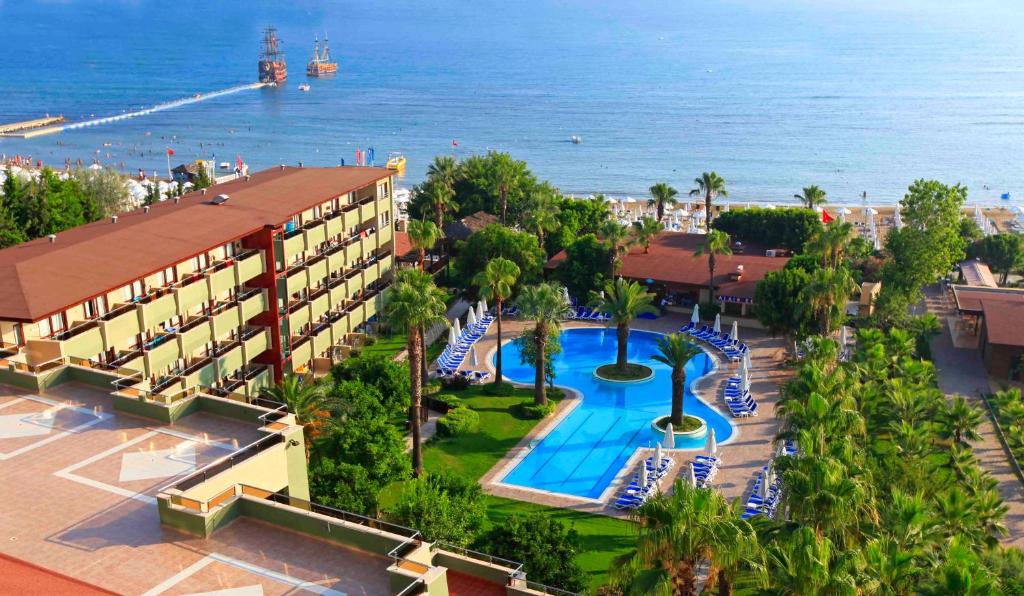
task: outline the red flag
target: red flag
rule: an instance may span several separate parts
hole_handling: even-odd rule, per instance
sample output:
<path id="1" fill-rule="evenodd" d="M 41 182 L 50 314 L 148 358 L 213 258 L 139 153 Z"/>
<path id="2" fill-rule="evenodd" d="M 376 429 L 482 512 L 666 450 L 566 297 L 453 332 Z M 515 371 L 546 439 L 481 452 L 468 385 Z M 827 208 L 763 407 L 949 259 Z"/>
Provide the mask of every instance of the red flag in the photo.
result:
<path id="1" fill-rule="evenodd" d="M 823 209 L 822 212 L 822 223 L 826 224 L 833 221 L 834 219 L 827 211 Z"/>
<path id="2" fill-rule="evenodd" d="M 453 139 L 452 142 L 452 146 L 454 147 L 458 147 L 458 143 L 456 139 Z"/>
<path id="3" fill-rule="evenodd" d="M 168 156 L 172 156 L 175 153 L 173 149 L 168 147 L 166 151 Z"/>
<path id="4" fill-rule="evenodd" d="M 239 169 L 243 169 L 244 163 L 240 155 L 241 154 L 236 154 L 236 164 Z"/>

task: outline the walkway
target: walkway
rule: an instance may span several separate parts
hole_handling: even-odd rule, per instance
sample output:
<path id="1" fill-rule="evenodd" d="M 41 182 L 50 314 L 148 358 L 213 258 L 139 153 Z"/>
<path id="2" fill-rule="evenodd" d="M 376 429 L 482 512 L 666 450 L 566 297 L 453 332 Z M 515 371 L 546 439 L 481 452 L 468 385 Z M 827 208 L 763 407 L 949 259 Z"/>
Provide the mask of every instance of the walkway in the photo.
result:
<path id="1" fill-rule="evenodd" d="M 1009 534 L 1002 542 L 1007 545 L 1024 546 L 1024 488 L 1012 469 L 1007 455 L 1000 442 L 994 425 L 979 394 L 991 391 L 989 379 L 984 367 L 980 353 L 977 349 L 963 349 L 954 347 L 947 318 L 956 316 L 955 307 L 937 285 L 926 289 L 926 303 L 928 311 L 936 315 L 943 323 L 941 332 L 932 342 L 932 355 L 938 374 L 938 385 L 947 396 L 962 394 L 985 414 L 978 431 L 982 440 L 971 444 L 982 467 L 989 471 L 998 482 L 998 489 L 1008 509 L 1005 521 Z"/>
<path id="2" fill-rule="evenodd" d="M 719 448 L 723 463 L 713 483 L 729 500 L 749 494 L 754 481 L 755 473 L 768 463 L 772 454 L 772 442 L 778 430 L 778 422 L 774 416 L 774 408 L 779 396 L 779 385 L 792 372 L 783 365 L 784 341 L 766 336 L 763 332 L 742 328 L 739 335 L 752 350 L 752 391 L 759 405 L 758 416 L 731 419 L 737 428 L 733 439 Z M 543 420 L 480 480 L 487 492 L 500 496 L 547 505 L 618 516 L 623 514 L 604 504 L 565 495 L 528 490 L 494 483 L 517 461 L 531 441 L 543 435 L 569 412 L 575 400 L 567 399 L 561 402 L 554 416 Z M 719 371 L 702 379 L 695 392 L 704 400 L 722 411 L 726 411 L 721 392 L 726 378 L 735 371 L 735 366 L 719 361 Z M 665 333 L 674 332 L 687 321 L 688 317 L 672 314 L 653 320 L 635 320 L 632 328 Z M 496 345 L 496 325 L 492 325 L 489 331 L 476 346 L 483 360 L 477 368 L 486 368 L 492 372 L 490 353 Z M 507 319 L 503 324 L 503 337 L 506 341 L 517 336 L 533 323 Z M 673 473 L 688 477 L 686 466 L 699 451 L 672 451 L 677 464 Z M 568 322 L 563 327 L 601 326 L 597 323 Z M 630 469 L 636 466 L 637 455 L 624 466 Z M 620 475 L 619 481 L 630 476 L 626 473 Z M 669 484 L 664 482 L 663 489 L 667 489 Z"/>

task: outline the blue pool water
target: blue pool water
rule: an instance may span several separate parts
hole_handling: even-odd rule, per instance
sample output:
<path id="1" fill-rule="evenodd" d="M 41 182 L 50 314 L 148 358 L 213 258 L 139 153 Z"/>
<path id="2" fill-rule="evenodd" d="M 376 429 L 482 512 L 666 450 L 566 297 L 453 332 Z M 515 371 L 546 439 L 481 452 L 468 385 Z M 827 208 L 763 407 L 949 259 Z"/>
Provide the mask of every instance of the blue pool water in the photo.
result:
<path id="1" fill-rule="evenodd" d="M 588 498 L 599 498 L 637 447 L 651 447 L 663 437 L 649 426 L 655 417 L 669 414 L 671 403 L 671 368 L 652 360 L 660 334 L 635 330 L 631 332 L 628 348 L 628 360 L 650 366 L 656 373 L 652 380 L 636 384 L 618 384 L 599 381 L 593 377 L 594 367 L 614 361 L 616 349 L 615 329 L 565 329 L 561 335 L 563 352 L 555 358 L 556 384 L 574 388 L 583 394 L 583 401 L 538 443 L 522 461 L 503 479 L 503 483 Z M 711 370 L 712 362 L 707 354 L 700 354 L 687 363 L 684 412 L 704 418 L 720 443 L 728 440 L 734 431 L 731 421 L 697 398 L 690 390 L 691 383 Z M 520 364 L 519 351 L 511 342 L 503 350 L 504 375 L 515 382 L 533 383 L 533 368 Z M 699 449 L 705 444 L 706 438 L 676 439 L 676 449 Z"/>

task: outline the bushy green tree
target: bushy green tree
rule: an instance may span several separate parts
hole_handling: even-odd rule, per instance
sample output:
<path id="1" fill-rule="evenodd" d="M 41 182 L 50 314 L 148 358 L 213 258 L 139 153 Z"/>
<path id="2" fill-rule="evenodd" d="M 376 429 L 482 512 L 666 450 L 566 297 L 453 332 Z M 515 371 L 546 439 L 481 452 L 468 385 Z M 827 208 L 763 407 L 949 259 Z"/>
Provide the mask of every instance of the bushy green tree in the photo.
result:
<path id="1" fill-rule="evenodd" d="M 486 227 L 458 245 L 459 257 L 456 262 L 456 268 L 459 279 L 464 280 L 466 288 L 472 284 L 472 280 L 477 273 L 484 270 L 490 260 L 500 257 L 510 260 L 518 266 L 520 271 L 513 293 L 525 285 L 536 283 L 540 280 L 546 256 L 543 250 L 539 247 L 535 236 L 527 232 L 518 232 L 502 225 L 495 224 Z"/>
<path id="2" fill-rule="evenodd" d="M 308 475 L 312 500 L 318 503 L 343 510 L 373 517 L 378 516 L 378 501 L 377 496 L 381 488 L 379 484 L 371 480 L 365 468 L 359 465 L 341 462 L 325 455 L 314 459 L 310 466 Z"/>
<path id="3" fill-rule="evenodd" d="M 387 513 L 387 520 L 420 530 L 426 540 L 446 542 L 460 546 L 467 546 L 475 539 L 486 517 L 486 507 L 479 483 L 449 474 L 429 474 L 405 484 L 397 502 Z"/>
<path id="4" fill-rule="evenodd" d="M 562 347 L 560 341 L 560 330 L 556 328 L 549 328 L 547 342 L 536 342 L 536 328 L 528 328 L 523 331 L 519 337 L 514 340 L 519 350 L 521 364 L 536 368 L 537 364 L 537 343 L 544 343 L 544 358 L 543 363 L 544 375 L 550 388 L 554 387 L 555 376 L 553 358 L 562 352 Z"/>
<path id="5" fill-rule="evenodd" d="M 721 213 L 715 218 L 712 227 L 727 233 L 733 238 L 745 242 L 751 242 L 765 248 L 784 248 L 797 251 L 802 250 L 807 240 L 822 228 L 821 218 L 814 210 L 800 208 L 786 208 L 766 209 L 755 207 L 747 209 L 735 209 Z"/>
<path id="6" fill-rule="evenodd" d="M 583 571 L 575 561 L 579 548 L 578 534 L 574 529 L 565 527 L 561 522 L 547 515 L 537 513 L 528 515 L 513 515 L 491 529 L 478 544 L 494 555 L 523 563 L 528 579 L 573 592 L 580 592 L 587 586 Z"/>
<path id="7" fill-rule="evenodd" d="M 458 206 L 460 216 L 468 215 L 482 210 L 497 216 L 504 222 L 517 221 L 522 213 L 526 200 L 537 181 L 524 161 L 516 160 L 507 153 L 491 151 L 484 155 L 471 156 L 460 163 L 454 186 L 455 200 Z"/>
<path id="8" fill-rule="evenodd" d="M 555 233 L 547 235 L 545 241 L 548 255 L 553 255 L 566 248 L 575 241 L 586 234 L 596 234 L 603 222 L 610 218 L 610 211 L 607 202 L 601 197 L 596 197 L 592 199 L 575 199 L 563 198 L 560 203 L 558 216 L 559 226 Z"/>
<path id="9" fill-rule="evenodd" d="M 803 307 L 802 293 L 810 283 L 811 275 L 802 268 L 791 268 L 787 267 L 781 270 L 769 272 L 758 282 L 755 292 L 753 313 L 768 332 L 774 336 L 781 335 L 787 339 L 790 346 L 794 346 L 797 339 L 805 336 L 813 330 L 814 321 Z M 816 259 L 810 260 L 816 263 Z"/>
<path id="10" fill-rule="evenodd" d="M 357 357 L 345 359 L 333 367 L 331 373 L 336 383 L 344 381 L 360 381 L 375 388 L 385 410 L 385 416 L 398 416 L 408 408 L 410 390 L 408 364 L 396 362 L 383 355 L 369 355 L 363 354 Z"/>
<path id="11" fill-rule="evenodd" d="M 128 178 L 112 168 L 102 168 L 97 170 L 87 169 L 79 169 L 74 171 L 72 175 L 84 194 L 92 199 L 96 203 L 100 216 L 107 217 L 129 210 L 132 206 L 128 185 Z"/>
<path id="12" fill-rule="evenodd" d="M 572 296 L 583 297 L 603 287 L 611 272 L 610 261 L 610 253 L 608 247 L 591 233 L 580 237 L 566 247 L 566 257 L 556 266 L 555 275 L 568 289 Z"/>
<path id="13" fill-rule="evenodd" d="M 986 263 L 992 271 L 1000 275 L 1000 283 L 1005 285 L 1010 272 L 1020 269 L 1024 264 L 1024 237 L 1015 233 L 1003 233 L 988 236 L 972 244 L 968 251 L 968 256 L 980 259 Z"/>

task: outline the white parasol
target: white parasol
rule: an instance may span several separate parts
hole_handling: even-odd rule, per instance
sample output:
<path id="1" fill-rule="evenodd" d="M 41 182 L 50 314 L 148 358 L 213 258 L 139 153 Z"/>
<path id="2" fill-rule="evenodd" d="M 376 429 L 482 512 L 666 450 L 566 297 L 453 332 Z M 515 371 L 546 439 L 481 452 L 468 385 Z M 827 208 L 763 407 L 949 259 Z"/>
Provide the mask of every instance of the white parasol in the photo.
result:
<path id="1" fill-rule="evenodd" d="M 671 422 L 669 422 L 666 427 L 664 435 L 663 443 L 666 449 L 675 449 L 674 441 L 674 437 L 673 426 Z"/>
<path id="2" fill-rule="evenodd" d="M 713 456 L 717 454 L 717 443 L 716 436 L 714 428 L 711 428 L 708 435 L 708 439 L 706 445 L 706 450 L 708 454 Z"/>

